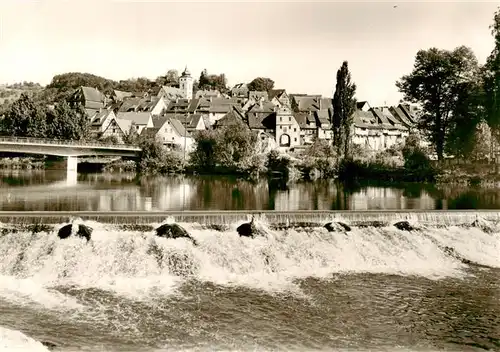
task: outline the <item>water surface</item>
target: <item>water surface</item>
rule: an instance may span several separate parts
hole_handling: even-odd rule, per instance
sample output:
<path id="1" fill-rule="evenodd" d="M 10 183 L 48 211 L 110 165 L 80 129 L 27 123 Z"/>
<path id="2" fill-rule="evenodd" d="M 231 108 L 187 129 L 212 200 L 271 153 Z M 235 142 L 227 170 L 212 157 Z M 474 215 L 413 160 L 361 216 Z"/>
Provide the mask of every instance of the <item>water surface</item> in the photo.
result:
<path id="1" fill-rule="evenodd" d="M 369 183 L 349 185 L 339 183 L 333 180 L 325 180 L 309 182 L 286 183 L 280 180 L 262 179 L 256 182 L 230 177 L 191 176 L 145 177 L 138 178 L 133 174 L 78 174 L 78 185 L 68 186 L 65 180 L 65 171 L 10 171 L 0 170 L 0 210 L 78 211 L 85 210 L 103 211 L 194 210 L 332 210 L 403 209 L 500 209 L 500 191 L 495 189 L 467 188 L 449 188 L 439 189 L 432 185 L 420 184 L 385 184 Z"/>

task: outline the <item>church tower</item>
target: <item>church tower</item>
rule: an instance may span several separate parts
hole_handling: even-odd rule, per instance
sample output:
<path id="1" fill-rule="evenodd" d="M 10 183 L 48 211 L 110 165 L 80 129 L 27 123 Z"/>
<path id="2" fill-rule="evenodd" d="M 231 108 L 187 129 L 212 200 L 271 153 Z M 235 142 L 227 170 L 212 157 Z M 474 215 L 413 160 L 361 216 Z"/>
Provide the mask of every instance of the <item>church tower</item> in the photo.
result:
<path id="1" fill-rule="evenodd" d="M 193 87 L 194 79 L 192 78 L 190 73 L 186 66 L 185 70 L 184 71 L 179 79 L 179 83 L 180 89 L 186 99 L 191 100 L 193 97 Z"/>

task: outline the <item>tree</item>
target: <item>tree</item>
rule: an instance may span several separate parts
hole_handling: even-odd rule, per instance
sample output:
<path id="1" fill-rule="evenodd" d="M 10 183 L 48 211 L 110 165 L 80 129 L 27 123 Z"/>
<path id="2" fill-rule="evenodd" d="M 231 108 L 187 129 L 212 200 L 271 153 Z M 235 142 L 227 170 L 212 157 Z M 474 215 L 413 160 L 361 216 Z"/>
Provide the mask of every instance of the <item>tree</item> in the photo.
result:
<path id="1" fill-rule="evenodd" d="M 253 162 L 257 147 L 257 135 L 251 132 L 245 124 L 224 127 L 214 130 L 199 131 L 194 137 L 196 144 L 194 151 L 190 155 L 190 160 L 193 166 L 197 169 L 207 171 L 213 171 L 217 166 L 221 166 L 238 171 L 247 171 L 252 168 Z"/>
<path id="2" fill-rule="evenodd" d="M 208 74 L 206 68 L 201 72 L 198 84 L 198 90 L 217 90 L 222 93 L 227 92 L 227 81 L 224 74 L 217 75 L 213 74 Z"/>
<path id="3" fill-rule="evenodd" d="M 348 67 L 348 62 L 344 61 L 337 73 L 336 87 L 332 103 L 333 105 L 333 142 L 337 149 L 337 153 L 340 157 L 342 154 L 344 158 L 348 158 L 351 141 L 351 132 L 353 120 L 353 115 L 356 108 L 356 100 L 355 98 L 356 86 L 351 80 L 351 74 Z"/>
<path id="4" fill-rule="evenodd" d="M 64 101 L 57 104 L 54 109 L 47 111 L 47 137 L 52 138 L 66 140 L 84 140 L 89 138 L 90 134 L 90 123 L 82 106 L 78 105 L 76 109 L 72 109 L 67 102 Z"/>
<path id="5" fill-rule="evenodd" d="M 451 51 L 434 48 L 419 51 L 416 56 L 413 71 L 408 75 L 403 76 L 396 84 L 399 90 L 403 93 L 406 100 L 421 103 L 423 111 L 420 121 L 420 128 L 427 133 L 440 161 L 443 159 L 446 141 L 452 124 L 452 120 L 457 113 L 464 110 L 464 106 L 459 106 L 464 98 L 468 96 L 472 81 L 476 80 L 479 72 L 477 60 L 471 49 L 461 46 Z M 460 118 L 467 118 L 474 115 L 467 113 Z"/>
<path id="6" fill-rule="evenodd" d="M 273 89 L 275 83 L 272 79 L 263 77 L 258 77 L 254 79 L 247 85 L 249 91 L 264 91 L 268 92 Z"/>
<path id="7" fill-rule="evenodd" d="M 42 138 L 46 137 L 47 128 L 45 112 L 42 106 L 34 102 L 28 95 L 23 93 L 17 101 L 13 102 L 3 120 L 4 132 L 12 136 Z"/>
<path id="8" fill-rule="evenodd" d="M 173 173 L 182 172 L 184 168 L 183 160 L 177 155 L 167 152 L 160 141 L 156 139 L 142 139 L 139 144 L 141 151 L 139 154 L 139 161 L 137 164 L 137 171 L 140 173 Z"/>
<path id="9" fill-rule="evenodd" d="M 135 126 L 131 125 L 129 129 L 129 131 L 125 132 L 125 134 L 123 140 L 124 144 L 133 145 L 138 145 L 136 144 L 140 143 L 140 137 L 136 130 Z"/>
<path id="10" fill-rule="evenodd" d="M 495 14 L 493 24 L 490 26 L 491 32 L 494 38 L 494 48 L 488 58 L 483 71 L 484 79 L 485 114 L 485 118 L 493 133 L 496 136 L 497 142 L 500 138 L 500 8 Z"/>
<path id="11" fill-rule="evenodd" d="M 179 74 L 177 70 L 173 69 L 172 69 L 168 71 L 166 75 L 166 79 L 168 83 L 178 83 L 179 81 Z"/>
<path id="12" fill-rule="evenodd" d="M 477 154 L 477 148 L 476 144 L 481 141 L 477 139 L 478 134 L 474 133 L 484 121 L 484 93 L 482 85 L 483 83 L 481 77 L 478 75 L 472 79 L 458 84 L 456 88 L 456 93 L 457 97 L 454 108 L 451 114 L 449 130 L 446 140 L 445 150 L 456 157 L 467 158 L 471 157 L 473 153 Z"/>

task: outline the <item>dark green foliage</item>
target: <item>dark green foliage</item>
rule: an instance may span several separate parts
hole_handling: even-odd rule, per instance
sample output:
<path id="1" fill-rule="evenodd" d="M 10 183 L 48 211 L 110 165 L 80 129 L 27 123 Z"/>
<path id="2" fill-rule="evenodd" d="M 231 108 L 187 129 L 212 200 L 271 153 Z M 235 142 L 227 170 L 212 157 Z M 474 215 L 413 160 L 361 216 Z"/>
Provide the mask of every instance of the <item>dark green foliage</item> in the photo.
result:
<path id="1" fill-rule="evenodd" d="M 404 160 L 405 162 L 404 166 L 406 170 L 413 171 L 427 171 L 432 169 L 431 163 L 424 150 L 419 146 L 419 142 L 417 137 L 411 134 L 407 139 L 404 147 L 402 151 Z"/>
<path id="2" fill-rule="evenodd" d="M 108 136 L 99 138 L 99 142 L 112 145 L 116 145 L 119 144 L 120 141 L 118 139 L 115 135 L 112 135 Z"/>
<path id="3" fill-rule="evenodd" d="M 134 126 L 132 126 L 128 129 L 130 130 L 126 132 L 124 137 L 123 140 L 124 144 L 132 145 L 136 145 L 140 143 L 141 139 Z"/>
<path id="4" fill-rule="evenodd" d="M 275 83 L 272 79 L 264 77 L 258 77 L 254 79 L 247 85 L 249 91 L 265 91 L 267 92 L 273 89 Z"/>
<path id="5" fill-rule="evenodd" d="M 166 151 L 161 143 L 156 140 L 142 140 L 139 145 L 142 150 L 139 156 L 139 161 L 137 164 L 137 172 L 144 174 L 152 174 L 159 173 L 163 174 L 170 173 L 181 173 L 184 169 L 184 164 L 182 159 L 176 155 Z"/>
<path id="6" fill-rule="evenodd" d="M 50 109 L 47 113 L 47 137 L 50 138 L 65 140 L 84 140 L 90 138 L 90 124 L 84 110 L 80 105 L 75 108 L 72 108 L 64 101 L 57 104 L 54 109 Z"/>
<path id="7" fill-rule="evenodd" d="M 7 88 L 12 89 L 30 90 L 31 89 L 40 89 L 41 87 L 42 86 L 38 83 L 24 81 L 22 82 L 15 83 L 13 84 L 7 85 Z"/>
<path id="8" fill-rule="evenodd" d="M 226 170 L 239 173 L 251 173 L 258 165 L 255 154 L 257 143 L 257 137 L 245 124 L 222 127 L 215 130 L 200 131 L 194 137 L 196 145 L 194 150 L 190 155 L 190 161 L 193 168 L 202 172 L 213 172 L 217 170 Z"/>
<path id="9" fill-rule="evenodd" d="M 353 115 L 356 108 L 356 102 L 355 98 L 356 86 L 351 80 L 351 75 L 348 68 L 348 62 L 344 61 L 341 67 L 337 72 L 337 76 L 336 87 L 332 103 L 333 105 L 333 142 L 337 149 L 337 154 L 345 158 L 349 157 L 349 150 L 351 142 L 351 132 L 353 120 Z"/>
<path id="10" fill-rule="evenodd" d="M 112 85 L 110 88 L 113 89 L 113 88 L 121 91 L 134 92 L 147 92 L 151 91 L 155 86 L 156 88 L 156 83 L 144 77 L 134 78 L 126 80 L 121 80 L 117 83 Z M 100 92 L 107 93 L 109 89 L 105 89 Z"/>
<path id="11" fill-rule="evenodd" d="M 455 136 L 461 135 L 461 131 L 456 131 L 463 126 L 465 131 L 471 127 L 477 119 L 478 107 L 474 105 L 479 100 L 474 96 L 477 92 L 476 85 L 479 74 L 477 59 L 471 49 L 461 46 L 451 51 L 434 48 L 419 51 L 416 56 L 413 71 L 408 75 L 403 76 L 396 84 L 399 89 L 404 95 L 406 100 L 422 104 L 423 110 L 419 127 L 427 134 L 435 148 L 439 160 L 443 159 L 447 139 L 451 129 L 455 126 Z M 462 123 L 453 123 L 454 118 Z"/>
<path id="12" fill-rule="evenodd" d="M 321 139 L 316 139 L 313 144 L 304 151 L 304 158 L 299 166 L 305 174 L 309 174 L 315 170 L 320 173 L 320 176 L 324 178 L 334 177 L 337 173 L 338 161 L 337 155 L 329 141 Z"/>
<path id="13" fill-rule="evenodd" d="M 177 70 L 174 69 L 170 69 L 165 76 L 160 76 L 157 78 L 155 82 L 157 86 L 170 85 L 177 85 L 179 82 L 179 74 Z"/>
<path id="14" fill-rule="evenodd" d="M 279 151 L 275 150 L 271 150 L 268 154 L 267 159 L 265 165 L 269 172 L 276 172 L 280 173 L 287 176 L 289 172 L 289 168 L 291 164 L 291 160 L 286 156 L 282 155 Z"/>
<path id="15" fill-rule="evenodd" d="M 42 138 L 46 136 L 47 126 L 45 115 L 45 111 L 43 107 L 33 101 L 28 95 L 23 93 L 20 98 L 11 105 L 9 110 L 7 111 L 3 120 L 2 121 L 3 128 L 2 129 L 5 134 L 12 136 Z"/>
<path id="16" fill-rule="evenodd" d="M 190 155 L 190 161 L 193 167 L 197 169 L 209 171 L 213 171 L 216 165 L 217 161 L 216 153 L 219 130 L 206 130 L 197 132 L 194 136 L 196 147 L 194 151 Z"/>
<path id="17" fill-rule="evenodd" d="M 228 92 L 227 84 L 227 80 L 224 74 L 217 75 L 213 74 L 208 74 L 206 70 L 203 70 L 200 76 L 197 89 L 202 90 L 217 90 L 222 93 Z"/>
<path id="18" fill-rule="evenodd" d="M 490 27 L 494 38 L 494 48 L 488 58 L 483 72 L 484 76 L 485 106 L 486 114 L 486 121 L 498 139 L 500 135 L 500 8 L 494 15 L 493 23 Z"/>
<path id="19" fill-rule="evenodd" d="M 110 93 L 115 85 L 116 83 L 111 80 L 98 76 L 88 73 L 72 72 L 60 74 L 53 77 L 52 82 L 45 88 L 55 88 L 58 92 L 62 92 L 71 91 L 81 86 L 86 86 L 96 88 L 104 93 Z"/>

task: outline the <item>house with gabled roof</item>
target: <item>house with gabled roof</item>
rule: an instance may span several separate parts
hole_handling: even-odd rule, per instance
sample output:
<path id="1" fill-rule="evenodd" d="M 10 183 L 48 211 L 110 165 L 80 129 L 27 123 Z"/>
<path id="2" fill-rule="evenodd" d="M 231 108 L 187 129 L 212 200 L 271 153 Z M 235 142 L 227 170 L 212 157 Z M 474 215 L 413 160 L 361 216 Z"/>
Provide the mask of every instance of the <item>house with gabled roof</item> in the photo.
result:
<path id="1" fill-rule="evenodd" d="M 133 93 L 129 92 L 121 91 L 117 90 L 113 90 L 111 97 L 114 101 L 119 101 L 123 102 L 125 99 L 133 96 Z"/>
<path id="2" fill-rule="evenodd" d="M 301 145 L 306 145 L 314 143 L 314 140 L 317 138 L 318 132 L 317 122 L 315 116 L 309 112 L 294 112 L 293 114 L 300 128 L 300 135 Z"/>
<path id="3" fill-rule="evenodd" d="M 248 95 L 248 99 L 254 100 L 255 102 L 264 101 L 269 101 L 268 91 L 249 91 Z"/>
<path id="4" fill-rule="evenodd" d="M 129 121 L 139 136 L 145 128 L 150 128 L 154 127 L 152 120 L 152 116 L 150 112 L 120 112 L 116 114 L 116 120 L 125 120 Z"/>
<path id="5" fill-rule="evenodd" d="M 246 83 L 239 83 L 232 87 L 231 92 L 231 96 L 234 97 L 238 97 L 247 98 L 249 93 L 249 91 L 248 87 Z"/>
<path id="6" fill-rule="evenodd" d="M 167 110 L 167 104 L 164 98 L 160 98 L 153 96 L 148 96 L 146 97 L 130 97 L 126 98 L 116 110 L 119 112 L 150 112 L 154 116 L 160 115 Z"/>
<path id="7" fill-rule="evenodd" d="M 103 109 L 106 107 L 107 101 L 107 97 L 96 88 L 81 86 L 75 90 L 68 100 L 71 106 L 79 105 L 83 106 L 86 111 L 89 118 L 92 118 Z"/>
<path id="8" fill-rule="evenodd" d="M 245 116 L 240 110 L 233 106 L 231 106 L 230 111 L 221 118 L 216 121 L 213 125 L 213 128 L 218 128 L 232 126 L 241 126 L 246 128 L 250 128 L 249 127 L 245 122 Z"/>
<path id="9" fill-rule="evenodd" d="M 388 107 L 371 108 L 367 102 L 358 102 L 356 111 L 354 112 L 353 121 L 354 128 L 353 143 L 360 145 L 374 151 L 380 151 L 391 147 L 399 143 L 403 143 L 409 134 L 409 129 L 398 118 L 393 115 Z"/>
<path id="10" fill-rule="evenodd" d="M 130 132 L 131 121 L 121 120 L 117 120 L 116 116 L 112 109 L 104 110 L 99 113 L 95 116 L 91 122 L 90 128 L 92 135 L 100 139 L 110 137 L 115 137 L 119 143 L 123 143 L 126 135 Z"/>
<path id="11" fill-rule="evenodd" d="M 290 98 L 287 93 L 285 89 L 273 89 L 268 92 L 268 100 L 278 107 L 291 107 L 291 103 Z"/>
<path id="12" fill-rule="evenodd" d="M 273 137 L 275 136 L 276 126 L 276 108 L 273 103 L 268 102 L 264 102 L 260 101 L 259 103 L 254 105 L 247 111 L 246 116 L 247 123 L 252 131 L 259 130 L 273 135 Z"/>
<path id="13" fill-rule="evenodd" d="M 110 122 L 116 118 L 116 116 L 112 110 L 104 110 L 94 115 L 91 121 L 90 128 L 91 133 L 97 136 L 103 133 L 107 128 Z"/>
<path id="14" fill-rule="evenodd" d="M 169 101 L 172 100 L 185 98 L 184 93 L 181 89 L 176 87 L 170 86 L 162 86 L 159 91 L 157 95 L 158 99 L 162 97 Z"/>
<path id="15" fill-rule="evenodd" d="M 179 120 L 165 116 L 157 116 L 152 119 L 153 127 L 144 129 L 142 136 L 156 139 L 162 143 L 167 150 L 180 150 L 188 152 L 192 151 L 194 146 L 194 140 L 190 132 L 187 131 Z"/>

